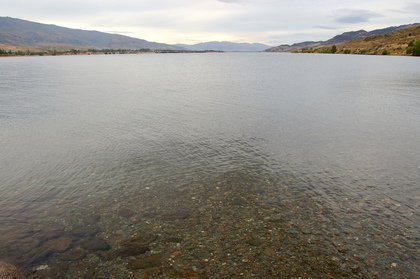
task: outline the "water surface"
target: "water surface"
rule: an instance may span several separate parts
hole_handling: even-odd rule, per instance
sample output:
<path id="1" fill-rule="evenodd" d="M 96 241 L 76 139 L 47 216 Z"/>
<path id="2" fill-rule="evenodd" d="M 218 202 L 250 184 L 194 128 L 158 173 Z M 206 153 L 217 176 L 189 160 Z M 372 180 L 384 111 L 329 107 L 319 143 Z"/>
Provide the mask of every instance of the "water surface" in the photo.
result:
<path id="1" fill-rule="evenodd" d="M 267 241 L 261 249 L 270 244 L 276 247 L 270 268 L 281 271 L 281 264 L 275 263 L 289 247 L 310 245 L 311 253 L 320 255 L 314 262 L 316 267 L 330 261 L 341 268 L 339 276 L 397 278 L 399 273 L 411 277 L 418 275 L 420 150 L 420 69 L 416 58 L 402 57 L 253 53 L 212 53 L 208 54 L 175 54 L 115 55 L 5 58 L 0 60 L 0 220 L 5 238 L 0 258 L 29 269 L 43 264 L 61 266 L 61 272 L 70 278 L 81 276 L 74 263 L 62 269 L 58 256 L 64 251 L 38 256 L 49 240 L 45 228 L 51 227 L 64 229 L 53 238 L 72 237 L 72 247 L 80 246 L 81 236 L 74 233 L 76 227 L 96 225 L 101 230 L 96 234 L 110 242 L 110 255 L 121 246 L 120 240 L 144 229 L 145 222 L 156 226 L 148 232 L 161 236 L 175 231 L 184 240 L 177 246 L 166 247 L 158 240 L 151 244 L 151 254 L 180 249 L 182 266 L 209 278 L 232 277 L 240 271 L 262 278 L 279 275 L 262 273 L 257 254 L 248 259 L 255 267 L 236 266 L 233 271 L 214 269 L 209 255 L 203 260 L 188 248 L 207 219 L 214 219 L 214 224 L 223 224 L 223 215 L 234 225 L 252 219 L 248 232 L 256 230 L 251 237 Z M 79 260 L 105 275 L 133 258 L 113 257 L 95 259 L 96 252 L 88 251 L 86 258 Z M 285 265 L 296 270 L 286 276 L 318 276 L 332 268 L 302 270 L 303 262 L 291 261 Z M 188 212 L 186 220 L 165 220 L 166 211 Z M 288 244 L 263 232 L 281 230 L 280 236 L 295 241 Z M 32 239 L 29 248 L 10 248 L 23 240 Z M 121 209 L 129 209 L 137 214 L 126 219 L 119 215 Z M 203 249 L 212 256 L 214 265 L 222 266 L 223 261 L 215 256 L 216 252 Z M 245 245 L 226 238 L 227 232 L 219 236 L 226 244 Z M 281 223 L 269 222 L 283 213 Z M 23 231 L 22 235 L 9 236 L 12 230 Z M 299 255 L 299 251 L 291 251 L 292 257 Z M 246 256 L 238 252 L 238 260 Z M 317 244 L 308 245 L 312 238 Z"/>

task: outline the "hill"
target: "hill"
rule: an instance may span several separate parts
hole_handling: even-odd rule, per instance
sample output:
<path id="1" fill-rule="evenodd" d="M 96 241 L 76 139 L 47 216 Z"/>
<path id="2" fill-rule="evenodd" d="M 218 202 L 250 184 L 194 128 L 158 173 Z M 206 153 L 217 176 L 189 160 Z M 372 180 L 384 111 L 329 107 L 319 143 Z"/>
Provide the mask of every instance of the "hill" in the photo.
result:
<path id="1" fill-rule="evenodd" d="M 290 52 L 295 50 L 299 50 L 311 48 L 319 48 L 325 46 L 329 46 L 334 44 L 338 44 L 348 42 L 354 40 L 363 39 L 370 36 L 374 35 L 378 35 L 385 34 L 406 28 L 415 26 L 417 24 L 406 24 L 408 25 L 394 26 L 388 27 L 381 29 L 377 29 L 369 32 L 364 30 L 352 31 L 343 33 L 325 41 L 311 41 L 298 43 L 291 45 L 282 45 L 275 47 L 267 49 L 266 51 L 271 52 Z"/>
<path id="2" fill-rule="evenodd" d="M 402 29 L 388 33 L 384 34 L 372 35 L 368 37 L 361 39 L 339 44 L 336 45 L 337 49 L 337 53 L 370 54 L 379 54 L 402 55 L 408 55 L 407 50 L 413 46 L 414 42 L 419 41 L 420 43 L 420 24 L 413 26 Z"/>
<path id="3" fill-rule="evenodd" d="M 332 53 L 355 54 L 370 54 L 375 55 L 379 54 L 386 55 L 411 55 L 420 56 L 420 24 L 418 24 L 388 33 L 368 36 L 364 38 L 343 43 L 326 45 L 319 45 L 314 47 L 304 48 L 298 50 L 294 50 L 291 52 L 316 53 Z"/>
<path id="4" fill-rule="evenodd" d="M 176 46 L 182 47 L 188 50 L 195 51 L 204 51 L 208 50 L 219 51 L 232 51 L 236 52 L 247 51 L 264 51 L 271 46 L 263 44 L 257 43 L 236 43 L 225 41 L 222 42 L 214 41 L 211 42 L 200 43 L 192 45 L 180 44 Z"/>
<path id="5" fill-rule="evenodd" d="M 95 31 L 89 31 L 67 28 L 54 25 L 50 25 L 23 20 L 9 17 L 0 17 L 0 45 L 20 47 L 28 47 L 32 49 L 57 49 L 62 50 L 74 48 L 83 49 L 93 48 L 94 49 L 141 49 L 164 50 L 178 50 L 182 48 L 176 46 L 152 42 L 144 40 L 116 34 L 111 34 Z"/>

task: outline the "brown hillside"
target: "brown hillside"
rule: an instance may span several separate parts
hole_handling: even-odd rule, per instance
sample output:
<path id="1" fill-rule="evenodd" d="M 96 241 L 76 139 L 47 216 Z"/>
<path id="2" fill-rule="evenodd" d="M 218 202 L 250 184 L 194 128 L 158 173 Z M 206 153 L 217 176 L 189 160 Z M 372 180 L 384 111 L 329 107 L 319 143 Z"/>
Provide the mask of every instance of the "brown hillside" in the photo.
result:
<path id="1" fill-rule="evenodd" d="M 385 50 L 387 54 L 394 55 L 406 55 L 407 48 L 410 42 L 420 40 L 420 24 L 415 26 L 406 28 L 389 33 L 378 35 L 374 35 L 361 39 L 339 44 L 337 44 L 337 53 L 371 54 L 384 54 Z"/>
<path id="2" fill-rule="evenodd" d="M 4 44 L 0 44 L 0 50 L 9 51 L 9 50 L 13 52 L 20 51 L 27 52 L 25 51 L 36 52 L 41 51 L 40 49 L 32 47 L 20 46 L 16 46 Z"/>

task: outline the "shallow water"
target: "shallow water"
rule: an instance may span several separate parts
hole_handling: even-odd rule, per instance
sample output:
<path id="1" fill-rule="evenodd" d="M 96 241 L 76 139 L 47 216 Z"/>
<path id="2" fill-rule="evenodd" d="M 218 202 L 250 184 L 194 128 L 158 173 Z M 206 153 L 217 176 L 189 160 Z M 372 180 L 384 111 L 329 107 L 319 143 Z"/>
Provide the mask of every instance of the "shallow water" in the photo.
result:
<path id="1" fill-rule="evenodd" d="M 30 57 L 0 59 L 0 221 L 3 238 L 0 259 L 11 262 L 30 272 L 46 264 L 48 269 L 36 271 L 40 277 L 48 270 L 69 278 L 131 277 L 139 270 L 126 265 L 138 257 L 162 254 L 161 269 L 156 277 L 189 270 L 203 277 L 220 278 L 239 276 L 253 278 L 275 278 L 281 270 L 284 277 L 314 276 L 353 277 L 409 278 L 418 276 L 420 149 L 420 71 L 417 58 L 407 57 L 285 54 L 262 53 L 213 53 L 209 54 L 149 54 L 145 55 Z M 127 238 L 144 233 L 159 236 L 148 245 L 151 251 L 126 257 L 117 254 Z M 84 239 L 92 236 L 106 240 L 110 245 L 106 256 L 84 247 Z M 66 262 L 59 255 L 77 248 L 85 252 L 84 258 Z M 236 258 L 224 258 L 216 247 L 220 241 Z M 51 239 L 63 241 L 70 239 L 71 245 L 51 248 Z M 165 244 L 164 237 L 179 237 L 177 244 Z M 248 234 L 264 243 L 257 245 L 247 243 Z M 171 212 L 180 212 L 182 218 L 166 217 Z M 94 232 L 81 234 L 79 228 L 93 228 Z M 286 268 L 282 270 L 281 258 L 293 259 L 282 263 Z M 203 234 L 218 225 L 220 230 Z M 88 276 L 84 272 L 89 269 L 97 272 Z"/>

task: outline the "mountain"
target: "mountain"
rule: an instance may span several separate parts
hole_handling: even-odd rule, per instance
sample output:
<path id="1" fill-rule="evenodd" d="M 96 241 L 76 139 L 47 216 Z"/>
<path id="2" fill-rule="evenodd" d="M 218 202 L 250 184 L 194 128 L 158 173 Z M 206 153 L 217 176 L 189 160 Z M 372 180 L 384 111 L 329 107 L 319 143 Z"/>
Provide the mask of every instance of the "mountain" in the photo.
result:
<path id="1" fill-rule="evenodd" d="M 363 39 L 372 35 L 379 35 L 388 33 L 392 32 L 417 25 L 418 24 L 406 24 L 408 25 L 393 26 L 381 29 L 377 29 L 369 32 L 364 30 L 353 31 L 347 32 L 337 35 L 330 39 L 325 41 L 321 41 L 313 42 L 313 41 L 298 43 L 291 45 L 287 45 L 287 44 L 267 49 L 265 51 L 272 52 L 289 52 L 295 50 L 299 50 L 305 48 L 312 48 L 342 43 L 352 41 L 352 40 Z"/>
<path id="2" fill-rule="evenodd" d="M 271 46 L 259 43 L 236 43 L 224 41 L 223 42 L 213 41 L 212 42 L 208 42 L 191 45 L 181 44 L 177 44 L 177 46 L 182 47 L 188 50 L 205 51 L 205 50 L 222 51 L 232 51 L 236 52 L 245 51 L 264 51 Z"/>
<path id="3" fill-rule="evenodd" d="M 52 48 L 59 49 L 82 48 L 86 49 L 90 48 L 99 49 L 140 49 L 163 50 L 178 50 L 183 48 L 172 45 L 157 43 L 121 35 L 111 34 L 95 31 L 88 31 L 38 23 L 9 17 L 0 17 L 0 44 L 22 47 L 29 47 L 41 49 Z"/>

